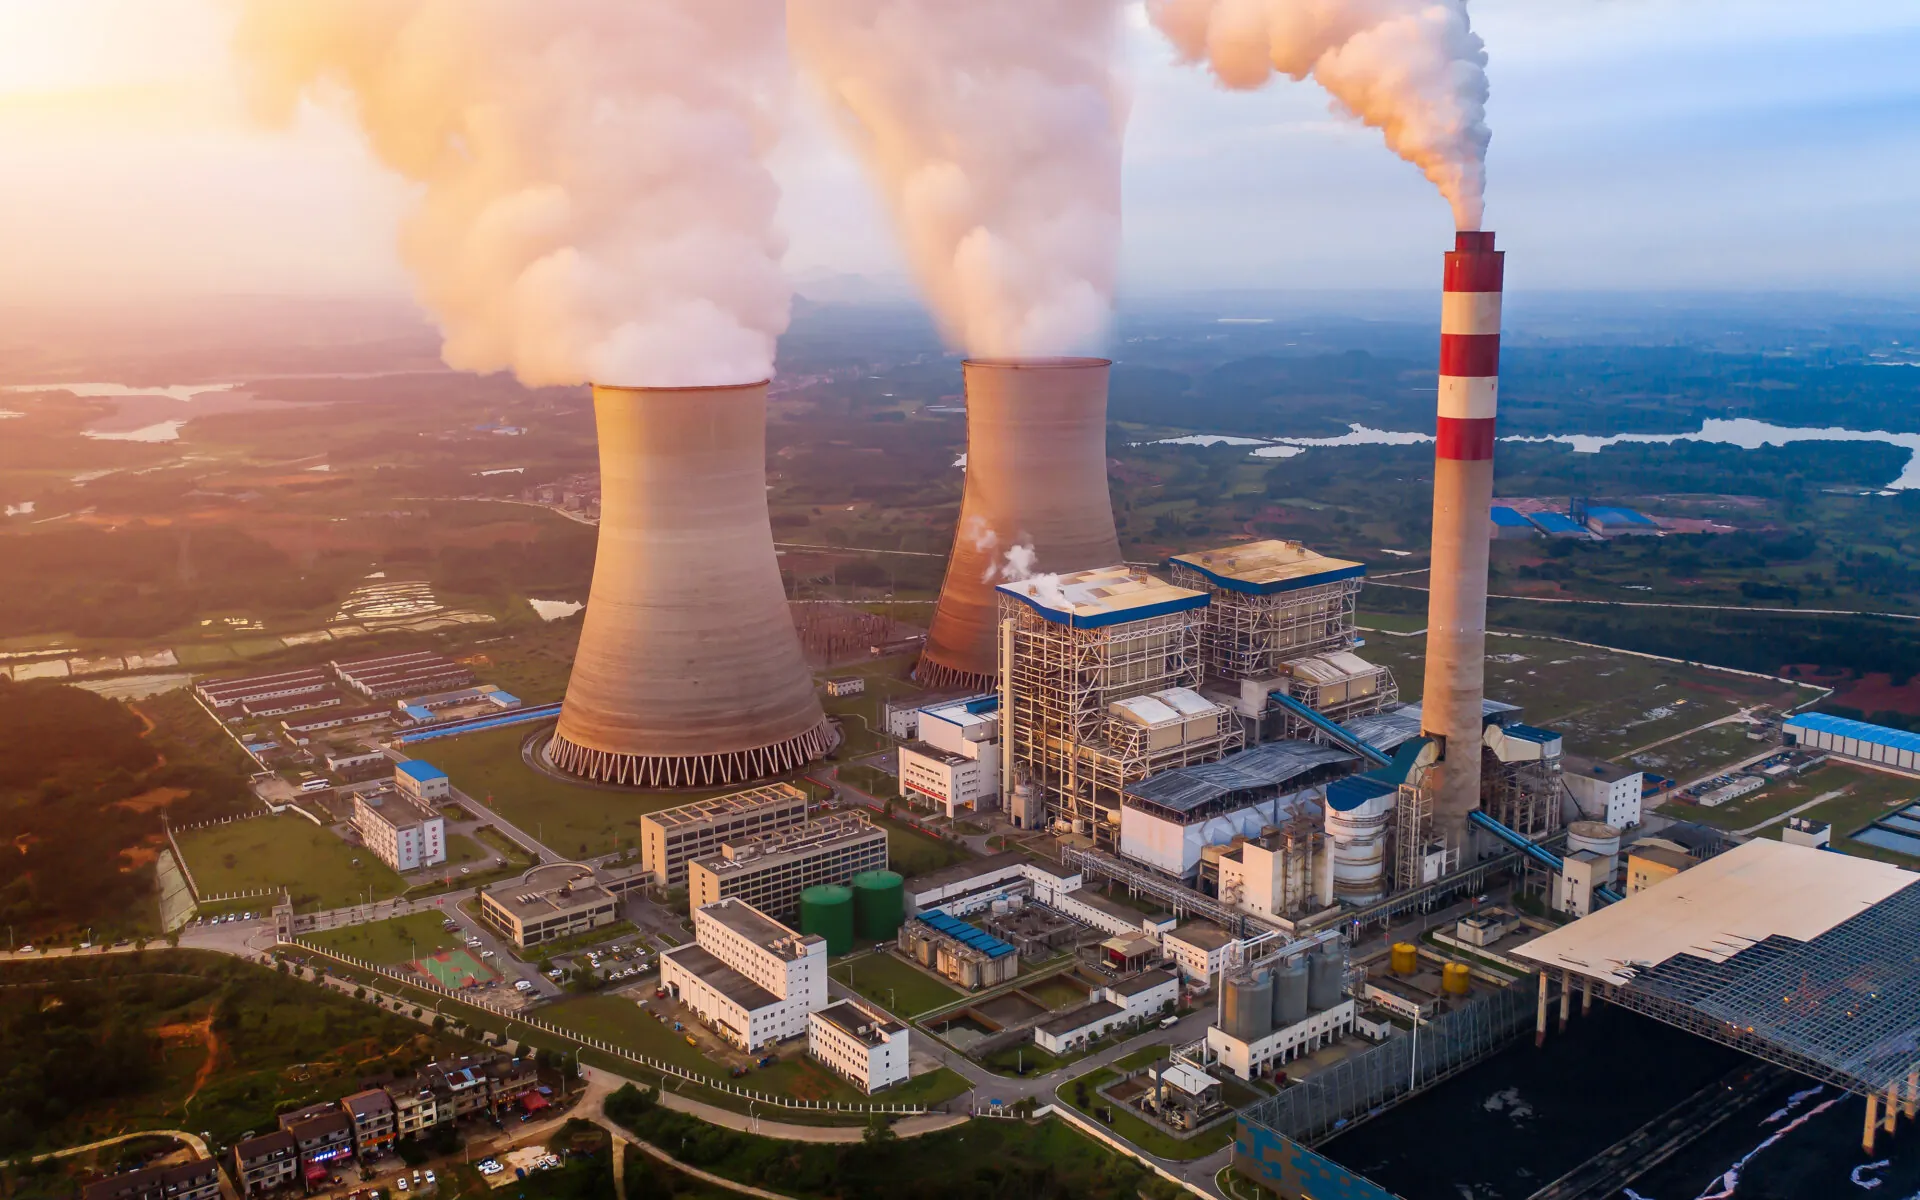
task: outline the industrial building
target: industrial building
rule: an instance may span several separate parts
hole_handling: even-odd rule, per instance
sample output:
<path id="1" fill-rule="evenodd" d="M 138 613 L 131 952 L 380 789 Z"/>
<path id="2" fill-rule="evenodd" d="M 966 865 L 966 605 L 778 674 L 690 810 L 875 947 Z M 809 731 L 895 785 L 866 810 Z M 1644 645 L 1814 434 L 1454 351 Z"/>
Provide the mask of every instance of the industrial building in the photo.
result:
<path id="1" fill-rule="evenodd" d="M 1521 512 L 1509 506 L 1495 504 L 1490 510 L 1492 540 L 1527 540 L 1536 536 L 1539 531 Z"/>
<path id="2" fill-rule="evenodd" d="M 865 691 L 865 679 L 859 676 L 832 677 L 825 681 L 825 690 L 830 697 L 840 698 L 860 694 Z"/>
<path id="3" fill-rule="evenodd" d="M 596 385 L 593 390 L 600 456 L 601 514 L 593 580 L 558 727 L 540 752 L 557 769 L 601 783 L 650 788 L 707 788 L 743 784 L 799 768 L 829 752 L 838 739 L 822 708 L 793 623 L 774 548 L 767 504 L 765 427 L 767 383 L 734 386 L 639 388 Z"/>
<path id="4" fill-rule="evenodd" d="M 318 667 L 249 677 L 206 679 L 195 684 L 195 693 L 210 710 L 224 718 L 237 715 L 241 706 L 249 702 L 315 694 L 331 690 L 334 678 Z"/>
<path id="5" fill-rule="evenodd" d="M 1566 754 L 1562 759 L 1562 780 L 1582 817 L 1607 824 L 1622 830 L 1638 826 L 1642 821 L 1643 772 L 1611 763 Z"/>
<path id="6" fill-rule="evenodd" d="M 990 689 L 1004 669 L 998 656 L 998 598 L 992 588 L 1013 552 L 1024 549 L 1044 570 L 1064 575 L 1122 561 L 1107 479 L 1107 398 L 1110 361 L 1096 358 L 1035 358 L 1031 359 L 969 359 L 963 364 L 967 427 L 966 475 L 952 552 L 915 678 L 928 688 Z"/>
<path id="7" fill-rule="evenodd" d="M 394 785 L 401 794 L 423 805 L 431 806 L 436 802 L 449 798 L 451 794 L 450 778 L 445 771 L 423 760 L 414 759 L 397 763 L 394 772 Z"/>
<path id="8" fill-rule="evenodd" d="M 1208 983 L 1222 971 L 1239 944 L 1239 940 L 1218 926 L 1207 922 L 1196 921 L 1183 924 L 1162 936 L 1162 946 L 1167 958 L 1185 978 Z"/>
<path id="9" fill-rule="evenodd" d="M 396 872 L 404 873 L 446 862 L 445 818 L 434 807 L 396 789 L 381 787 L 355 792 L 353 825 L 365 846 Z"/>
<path id="10" fill-rule="evenodd" d="M 330 662 L 330 668 L 342 683 L 370 699 L 392 699 L 472 686 L 477 681 L 471 669 L 434 652 L 420 651 Z"/>
<path id="11" fill-rule="evenodd" d="M 790 783 L 774 783 L 642 815 L 640 845 L 642 863 L 658 887 L 677 887 L 686 883 L 688 862 L 717 853 L 723 842 L 782 830 L 805 822 L 809 806 L 805 793 Z"/>
<path id="12" fill-rule="evenodd" d="M 993 693 L 930 706 L 917 710 L 913 741 L 898 750 L 899 779 L 902 795 L 921 795 L 939 805 L 950 819 L 963 810 L 997 808 L 1001 786 L 1001 748 L 999 744 L 999 696 Z"/>
<path id="13" fill-rule="evenodd" d="M 1331 935 L 1324 941 L 1255 960 L 1230 972 L 1219 990 L 1217 1019 L 1206 1032 L 1207 1058 L 1246 1081 L 1329 1044 L 1353 1030 L 1356 1013 L 1354 1001 L 1347 995 L 1345 946 Z"/>
<path id="14" fill-rule="evenodd" d="M 856 1000 L 844 1000 L 810 1014 L 808 1024 L 809 1055 L 869 1094 L 906 1080 L 910 1077 L 910 1032 L 904 1024 Z"/>
<path id="15" fill-rule="evenodd" d="M 309 715 L 285 718 L 280 723 L 283 731 L 293 737 L 331 729 L 392 719 L 394 714 L 391 709 L 380 706 L 358 706 L 343 708 L 323 708 Z"/>
<path id="16" fill-rule="evenodd" d="M 1630 896 L 1660 883 L 1696 865 L 1697 860 L 1680 845 L 1658 838 L 1643 838 L 1629 848 L 1626 858 L 1626 894 Z"/>
<path id="17" fill-rule="evenodd" d="M 1583 501 L 1576 501 L 1572 515 L 1594 534 L 1607 538 L 1622 536 L 1659 536 L 1662 532 L 1660 527 L 1654 520 L 1633 509 L 1617 506 L 1588 505 Z"/>
<path id="18" fill-rule="evenodd" d="M 1049 827 L 1110 847 L 1118 843 L 1125 788 L 1163 770 L 1213 760 L 1241 747 L 1245 735 L 1229 709 L 1200 696 L 1199 625 L 1193 614 L 1208 604 L 1206 593 L 1177 587 L 1124 565 L 1000 585 L 1002 678 L 1003 800 L 1015 775 L 1034 789 Z"/>
<path id="19" fill-rule="evenodd" d="M 887 831 L 871 823 L 862 811 L 834 813 L 815 821 L 749 837 L 724 839 L 718 852 L 687 864 L 689 906 L 696 909 L 734 897 L 765 913 L 784 916 L 799 912 L 801 893 L 815 886 L 846 884 L 862 873 L 884 869 L 888 861 Z"/>
<path id="20" fill-rule="evenodd" d="M 1491 757 L 1483 756 L 1480 808 L 1508 828 L 1535 840 L 1549 836 L 1560 828 L 1566 816 L 1563 741 L 1560 733 L 1519 723 L 1494 721 L 1485 724 L 1482 741 Z M 1633 820 L 1638 821 L 1639 800 L 1637 794 L 1632 805 Z"/>
<path id="21" fill-rule="evenodd" d="M 990 908 L 996 902 L 1031 898 L 1058 909 L 1063 896 L 1081 889 L 1082 874 L 1047 862 L 1037 861 L 1013 850 L 968 861 L 905 881 L 904 903 L 908 914 L 937 907 L 959 918 Z"/>
<path id="22" fill-rule="evenodd" d="M 1550 511 L 1525 513 L 1526 518 L 1544 535 L 1553 538 L 1566 538 L 1587 539 L 1592 536 L 1585 525 L 1567 514 Z"/>
<path id="23" fill-rule="evenodd" d="M 922 911 L 903 924 L 896 938 L 900 952 L 968 990 L 977 990 L 1012 981 L 1018 975 L 1020 958 L 1014 945 L 985 932 L 938 909 Z"/>
<path id="24" fill-rule="evenodd" d="M 1781 723 L 1781 734 L 1785 744 L 1819 750 L 1851 761 L 1920 773 L 1920 734 L 1838 717 L 1825 713 L 1809 712 L 1794 715 Z"/>
<path id="25" fill-rule="evenodd" d="M 693 910 L 695 943 L 661 952 L 661 984 L 731 1043 L 745 1050 L 808 1033 L 810 1014 L 828 1006 L 827 947 L 824 938 L 796 932 L 739 900 L 728 899 Z"/>
<path id="26" fill-rule="evenodd" d="M 1364 564 L 1326 557 L 1295 542 L 1265 540 L 1214 550 L 1172 556 L 1168 561 L 1171 584 L 1209 594 L 1211 601 L 1201 619 L 1201 655 L 1208 678 L 1231 682 L 1273 680 L 1287 673 L 1285 664 L 1313 656 L 1347 651 L 1353 646 L 1355 605 L 1366 573 Z"/>
<path id="27" fill-rule="evenodd" d="M 533 867 L 515 879 L 494 884 L 481 891 L 480 914 L 488 924 L 522 950 L 614 923 L 618 918 L 616 897 L 598 881 L 591 869 L 577 864 L 561 863 Z"/>
<path id="28" fill-rule="evenodd" d="M 1033 1035 L 1035 1045 L 1055 1055 L 1069 1053 L 1119 1028 L 1138 1025 L 1171 1011 L 1179 996 L 1179 976 L 1172 972 L 1157 969 L 1140 972 L 1093 989 L 1086 1003 L 1034 1026 Z"/>

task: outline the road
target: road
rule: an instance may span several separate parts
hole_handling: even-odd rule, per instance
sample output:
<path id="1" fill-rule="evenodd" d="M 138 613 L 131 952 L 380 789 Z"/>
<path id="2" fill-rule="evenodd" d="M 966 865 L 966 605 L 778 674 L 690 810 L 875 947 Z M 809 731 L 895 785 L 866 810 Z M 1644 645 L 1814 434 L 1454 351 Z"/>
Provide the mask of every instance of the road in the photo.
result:
<path id="1" fill-rule="evenodd" d="M 1674 609 L 1705 612 L 1770 613 L 1801 615 L 1830 615 L 1883 618 L 1920 621 L 1920 614 L 1867 610 L 1838 610 L 1798 607 L 1779 607 L 1736 605 L 1707 605 L 1670 602 L 1620 600 L 1502 594 L 1489 594 L 1488 600 L 1506 600 L 1538 603 L 1660 609 Z M 1424 592 L 1431 589 L 1407 584 L 1391 584 L 1378 582 L 1389 576 L 1372 576 L 1366 582 L 1378 586 Z M 1404 574 L 1417 574 L 1423 572 L 1413 571 Z"/>

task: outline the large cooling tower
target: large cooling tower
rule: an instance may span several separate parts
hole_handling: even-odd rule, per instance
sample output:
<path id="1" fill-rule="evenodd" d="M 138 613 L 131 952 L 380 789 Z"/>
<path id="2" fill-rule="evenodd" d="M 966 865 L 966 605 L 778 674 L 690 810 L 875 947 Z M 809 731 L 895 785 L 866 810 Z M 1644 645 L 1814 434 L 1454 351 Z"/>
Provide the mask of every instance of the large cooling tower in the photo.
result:
<path id="1" fill-rule="evenodd" d="M 1490 526 L 1504 256 L 1490 232 L 1458 232 L 1455 250 L 1445 256 L 1426 669 L 1422 704 L 1423 732 L 1442 741 L 1434 809 L 1437 831 L 1455 850 L 1464 846 L 1467 813 L 1479 807 Z"/>
<path id="2" fill-rule="evenodd" d="M 562 714 L 546 754 L 555 766 L 588 779 L 644 787 L 705 787 L 744 781 L 792 769 L 825 753 L 833 743 L 790 617 L 773 546 L 765 490 L 765 383 L 696 389 L 594 387 L 601 465 L 601 523 L 591 592 Z"/>
<path id="3" fill-rule="evenodd" d="M 954 547 L 916 678 L 928 688 L 987 688 L 997 675 L 995 584 L 1002 581 L 1007 551 L 1022 545 L 1033 548 L 1032 570 L 1057 574 L 1120 563 L 1106 470 L 1106 419 L 1109 360 L 1088 358 L 971 359 L 964 364 L 968 435 L 966 478 Z"/>

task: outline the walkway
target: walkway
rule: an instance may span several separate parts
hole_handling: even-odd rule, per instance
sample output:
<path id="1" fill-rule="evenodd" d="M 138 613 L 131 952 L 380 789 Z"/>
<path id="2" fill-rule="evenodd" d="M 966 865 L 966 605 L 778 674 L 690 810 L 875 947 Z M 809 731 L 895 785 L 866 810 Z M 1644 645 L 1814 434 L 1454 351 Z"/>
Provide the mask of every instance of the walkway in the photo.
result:
<path id="1" fill-rule="evenodd" d="M 1843 796 L 1850 790 L 1850 786 L 1823 793 L 1811 800 L 1762 821 L 1752 826 L 1735 831 L 1737 834 L 1750 836 L 1828 801 Z"/>

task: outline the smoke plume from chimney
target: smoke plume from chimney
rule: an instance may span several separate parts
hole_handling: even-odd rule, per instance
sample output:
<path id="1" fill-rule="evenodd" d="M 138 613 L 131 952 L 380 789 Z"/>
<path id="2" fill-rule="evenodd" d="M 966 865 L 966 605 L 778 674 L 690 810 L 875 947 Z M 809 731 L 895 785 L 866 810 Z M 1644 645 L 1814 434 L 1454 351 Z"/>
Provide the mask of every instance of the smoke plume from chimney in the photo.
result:
<path id="1" fill-rule="evenodd" d="M 245 0 L 237 43 L 264 113 L 284 120 L 305 95 L 348 101 L 379 161 L 419 185 L 418 203 L 402 230 L 401 249 L 422 301 L 441 324 L 447 365 L 475 371 L 512 370 L 529 385 L 578 383 L 659 386 L 736 384 L 768 377 L 791 302 L 774 221 L 779 192 L 763 160 L 774 138 L 786 81 L 780 0 Z"/>
<path id="2" fill-rule="evenodd" d="M 1121 6 L 1113 0 L 788 0 L 789 37 L 797 59 L 816 80 L 848 135 L 863 154 L 894 215 L 909 259 L 950 342 L 978 356 L 1025 357 L 1088 352 L 1103 342 L 1110 321 L 1120 227 L 1120 159 L 1126 104 L 1116 73 Z"/>
<path id="3" fill-rule="evenodd" d="M 1338 108 L 1383 131 L 1388 147 L 1421 169 L 1452 205 L 1457 230 L 1478 230 L 1482 225 L 1486 151 L 1491 137 L 1484 116 L 1489 92 L 1484 42 L 1471 28 L 1466 0 L 1146 0 L 1150 18 L 1188 61 L 1204 61 L 1224 87 L 1258 89 L 1277 71 L 1299 81 L 1311 74 L 1333 97 Z"/>

